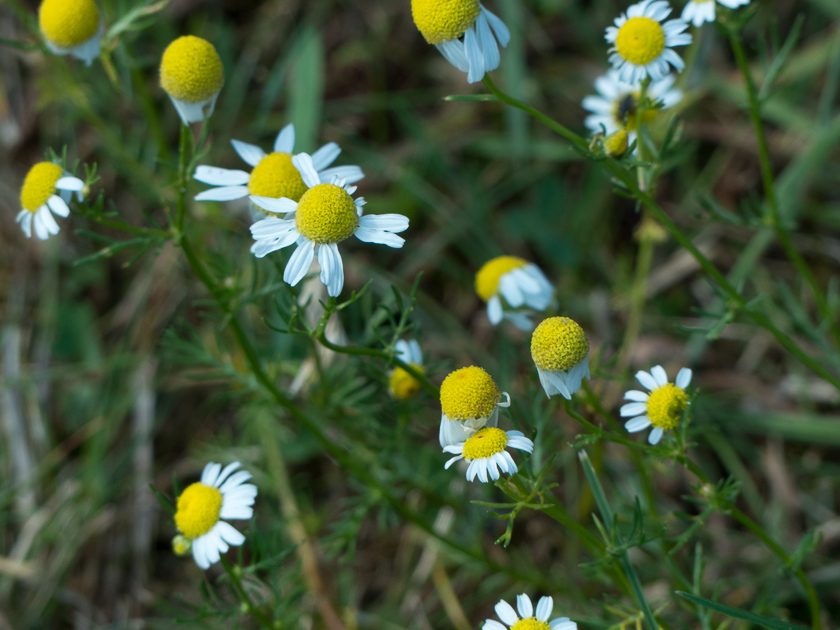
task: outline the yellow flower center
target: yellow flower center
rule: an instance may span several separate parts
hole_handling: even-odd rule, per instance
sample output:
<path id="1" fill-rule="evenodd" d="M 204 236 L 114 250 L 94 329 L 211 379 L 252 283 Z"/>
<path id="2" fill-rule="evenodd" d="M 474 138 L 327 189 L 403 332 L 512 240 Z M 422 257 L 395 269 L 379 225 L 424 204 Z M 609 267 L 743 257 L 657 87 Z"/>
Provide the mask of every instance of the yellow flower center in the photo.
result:
<path id="1" fill-rule="evenodd" d="M 291 162 L 291 155 L 284 153 L 272 153 L 265 156 L 252 171 L 248 185 L 249 191 L 251 195 L 273 198 L 279 198 L 284 197 L 297 202 L 306 191 L 307 187 L 298 171 Z"/>
<path id="2" fill-rule="evenodd" d="M 218 521 L 222 503 L 222 494 L 218 489 L 201 483 L 193 483 L 185 489 L 179 497 L 177 503 L 177 510 L 174 518 L 176 525 L 181 532 L 191 540 L 208 533 Z"/>
<path id="3" fill-rule="evenodd" d="M 673 384 L 669 383 L 652 391 L 647 402 L 647 414 L 653 426 L 664 429 L 672 429 L 677 425 L 682 413 L 686 408 L 688 403 L 688 397 L 685 391 Z"/>
<path id="4" fill-rule="evenodd" d="M 543 370 L 564 372 L 579 364 L 587 356 L 589 349 L 589 343 L 582 328 L 570 318 L 564 317 L 553 317 L 545 320 L 539 324 L 532 335 L 531 346 L 532 359 L 538 368 Z"/>
<path id="5" fill-rule="evenodd" d="M 73 48 L 85 42 L 95 35 L 98 30 L 100 21 L 98 8 L 93 0 L 43 0 L 39 10 L 39 26 L 42 33 L 49 42 L 61 48 Z"/>
<path id="6" fill-rule="evenodd" d="M 389 386 L 392 393 L 395 397 L 404 400 L 413 398 L 419 391 L 421 386 L 419 381 L 401 367 L 396 367 L 391 375 L 389 382 Z M 411 363 L 411 367 L 421 372 L 423 371 L 421 366 Z"/>
<path id="7" fill-rule="evenodd" d="M 162 88 L 172 97 L 188 103 L 198 103 L 209 99 L 220 91 L 224 83 L 224 75 L 222 62 L 213 45 L 201 38 L 193 36 L 183 36 L 170 43 L 163 53 L 160 68 L 160 79 Z"/>
<path id="8" fill-rule="evenodd" d="M 480 13 L 480 5 L 479 0 L 412 0 L 411 6 L 414 22 L 428 43 L 435 45 L 461 37 L 468 28 L 474 24 Z"/>
<path id="9" fill-rule="evenodd" d="M 463 455 L 465 460 L 470 461 L 477 459 L 483 459 L 504 451 L 508 438 L 505 431 L 497 428 L 489 427 L 485 427 L 474 434 L 465 441 L 463 449 Z"/>
<path id="10" fill-rule="evenodd" d="M 471 366 L 462 368 L 451 373 L 444 380 L 441 386 L 440 397 L 443 413 L 451 420 L 464 420 L 489 416 L 497 406 L 500 397 L 500 393 L 495 383 L 490 375 L 480 367 Z"/>
<path id="11" fill-rule="evenodd" d="M 617 51 L 622 58 L 636 65 L 646 65 L 658 57 L 665 48 L 665 33 L 660 23 L 648 17 L 635 17 L 628 19 L 620 29 L 615 42 Z"/>
<path id="12" fill-rule="evenodd" d="M 55 184 L 62 175 L 62 170 L 58 165 L 48 162 L 41 162 L 32 167 L 25 178 L 20 195 L 21 207 L 34 214 L 55 192 Z"/>
<path id="13" fill-rule="evenodd" d="M 550 630 L 550 627 L 548 623 L 541 621 L 531 616 L 530 618 L 518 620 L 511 628 L 511 630 Z"/>
<path id="14" fill-rule="evenodd" d="M 509 256 L 502 256 L 490 260 L 481 267 L 476 275 L 475 282 L 475 288 L 477 293 L 483 301 L 487 302 L 491 297 L 497 293 L 500 279 L 506 273 L 514 269 L 521 268 L 527 265 L 527 261 L 517 257 Z"/>
<path id="15" fill-rule="evenodd" d="M 613 103 L 613 116 L 614 120 L 619 127 L 623 127 L 629 131 L 635 131 L 637 126 L 637 108 L 640 92 L 624 94 Z M 656 117 L 659 110 L 646 108 L 642 112 L 642 124 L 650 124 Z"/>
<path id="16" fill-rule="evenodd" d="M 309 189 L 301 196 L 295 216 L 297 228 L 301 235 L 318 244 L 328 244 L 337 243 L 346 239 L 354 233 L 358 225 L 358 217 L 355 204 L 351 196 L 341 187 L 331 184 L 321 184 Z"/>

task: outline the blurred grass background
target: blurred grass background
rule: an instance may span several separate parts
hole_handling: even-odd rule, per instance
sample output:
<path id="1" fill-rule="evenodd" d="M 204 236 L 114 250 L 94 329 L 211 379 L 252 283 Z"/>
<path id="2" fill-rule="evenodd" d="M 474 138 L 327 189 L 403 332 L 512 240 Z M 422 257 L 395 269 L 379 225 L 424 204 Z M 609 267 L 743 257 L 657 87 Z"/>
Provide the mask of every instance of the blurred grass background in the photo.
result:
<path id="1" fill-rule="evenodd" d="M 225 64 L 226 84 L 210 124 L 212 149 L 202 163 L 242 169 L 229 138 L 269 147 L 283 124 L 295 122 L 299 152 L 336 140 L 344 150 L 340 163 L 361 165 L 367 176 L 359 188 L 373 213 L 400 212 L 412 219 L 404 250 L 353 245 L 344 250 L 346 292 L 373 278 L 372 294 L 341 316 L 350 343 L 379 343 L 389 330 L 380 303 L 393 306 L 389 283 L 406 292 L 423 272 L 413 323 L 436 382 L 459 365 L 482 364 L 514 398 L 513 419 L 539 432 L 534 469 L 555 455 L 557 494 L 589 529 L 591 501 L 569 444 L 581 430 L 555 402 L 546 402 L 531 368 L 527 335 L 491 326 L 471 286 L 476 269 L 493 255 L 515 254 L 537 262 L 556 285 L 560 311 L 585 326 L 598 364 L 607 363 L 622 340 L 631 285 L 639 217 L 631 202 L 612 194 L 606 175 L 544 129 L 495 103 L 442 101 L 446 95 L 478 92 L 415 32 L 408 0 L 241 2 L 170 1 L 148 29 L 122 36 L 112 56 L 118 84 L 112 84 L 101 66 L 0 46 L 0 331 L 2 342 L 0 385 L 0 628 L 162 628 L 188 617 L 190 627 L 230 627 L 231 619 L 202 617 L 201 570 L 168 549 L 175 529 L 148 489 L 149 482 L 172 497 L 174 476 L 189 483 L 207 461 L 243 461 L 260 487 L 255 523 L 247 527 L 246 557 L 286 556 L 267 572 L 288 626 L 328 626 L 301 572 L 294 522 L 301 523 L 314 545 L 321 591 L 348 628 L 475 628 L 498 600 L 524 591 L 555 596 L 555 611 L 594 628 L 622 622 L 607 598 L 618 597 L 603 571 L 577 566 L 592 559 L 576 539 L 538 512 L 520 514 L 509 550 L 492 545 L 505 526 L 466 499 L 500 500 L 496 489 L 469 485 L 444 466 L 437 442 L 438 402 L 423 393 L 410 403 L 388 398 L 385 366 L 353 357 L 327 356 L 323 377 L 295 384 L 332 437 L 373 468 L 423 522 L 409 523 L 334 463 L 307 434 L 252 392 L 220 317 L 172 244 L 135 258 L 132 251 L 76 265 L 100 247 L 78 231 L 99 230 L 77 215 L 60 222 L 62 232 L 45 243 L 26 240 L 14 220 L 22 178 L 48 147 L 99 167 L 106 202 L 135 226 L 173 202 L 179 120 L 155 78 L 162 49 L 181 33 L 199 35 L 214 43 Z M 657 246 L 641 336 L 617 388 L 628 388 L 634 369 L 693 367 L 702 394 L 695 405 L 696 457 L 713 479 L 732 476 L 741 484 L 739 503 L 791 552 L 816 527 L 823 539 L 803 565 L 823 599 L 827 627 L 836 626 L 840 610 L 840 542 L 837 392 L 790 359 L 767 334 L 737 320 L 712 340 L 704 335 L 722 304 L 686 253 L 669 240 Z M 679 78 L 687 97 L 670 115 L 680 116 L 684 147 L 660 181 L 656 198 L 710 258 L 754 295 L 765 294 L 773 321 L 836 371 L 839 365 L 808 322 L 809 295 L 765 228 L 725 222 L 707 208 L 709 196 L 744 220 L 757 213 L 760 177 L 744 91 L 724 37 L 706 25 L 691 70 Z M 804 16 L 801 38 L 769 92 L 764 111 L 784 216 L 797 227 L 795 242 L 826 287 L 840 263 L 840 109 L 840 7 L 835 0 L 764 0 L 746 31 L 746 46 L 760 81 L 798 16 Z M 627 5 L 611 0 L 489 0 L 514 36 L 495 77 L 501 87 L 582 132 L 581 100 L 607 67 L 603 30 Z M 288 388 L 312 351 L 303 340 L 271 332 L 260 319 L 274 317 L 270 299 L 250 295 L 253 282 L 288 302 L 277 268 L 251 258 L 246 205 L 192 204 L 190 229 L 232 291 L 244 295 L 243 319 L 279 381 Z M 764 614 L 808 620 L 803 595 L 775 557 L 731 520 L 716 514 L 696 532 L 706 561 L 702 594 Z M 670 513 L 692 512 L 690 477 L 675 467 L 650 461 L 659 518 L 648 525 L 675 537 L 687 527 Z M 665 602 L 695 566 L 693 543 L 671 559 L 653 547 L 633 556 L 654 606 Z M 592 446 L 613 502 L 626 510 L 643 490 L 624 448 Z M 0 37 L 32 42 L 37 3 L 0 0 Z M 280 453 L 287 463 L 300 515 L 291 519 L 277 479 Z M 128 12 L 134 2 L 101 2 L 107 24 Z M 697 628 L 692 607 L 665 613 Z M 429 526 L 463 547 L 459 552 L 427 533 Z M 263 441 L 268 425 L 277 443 Z"/>

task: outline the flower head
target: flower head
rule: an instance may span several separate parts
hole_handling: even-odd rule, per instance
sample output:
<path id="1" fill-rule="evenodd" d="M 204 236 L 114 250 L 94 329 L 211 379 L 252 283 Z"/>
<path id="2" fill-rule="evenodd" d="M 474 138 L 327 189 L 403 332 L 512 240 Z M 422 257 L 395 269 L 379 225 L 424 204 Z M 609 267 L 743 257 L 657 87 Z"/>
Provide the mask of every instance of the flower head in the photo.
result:
<path id="1" fill-rule="evenodd" d="M 279 199 L 286 198 L 298 203 L 308 188 L 301 174 L 292 161 L 295 142 L 294 124 L 288 124 L 278 133 L 271 153 L 266 154 L 260 147 L 231 139 L 234 150 L 253 169 L 250 174 L 241 170 L 233 170 L 208 166 L 197 166 L 194 178 L 201 182 L 215 186 L 195 196 L 196 201 L 226 201 L 253 196 Z M 320 183 L 330 183 L 334 177 L 342 178 L 349 184 L 356 183 L 365 177 L 359 166 L 348 166 L 330 167 L 342 151 L 336 143 L 329 142 L 312 154 L 311 159 Z M 262 216 L 278 214 L 254 205 Z"/>
<path id="2" fill-rule="evenodd" d="M 565 317 L 551 317 L 540 323 L 532 335 L 531 344 L 531 354 L 538 371 L 541 383 L 548 397 L 559 394 L 570 400 L 572 395 L 579 390 L 584 377 L 589 378 L 589 363 L 588 358 L 589 344 L 583 329 L 572 319 Z"/>
<path id="3" fill-rule="evenodd" d="M 27 238 L 31 238 L 33 226 L 38 239 L 46 240 L 50 234 L 58 234 L 60 228 L 51 214 L 54 213 L 62 217 L 68 217 L 70 212 L 67 202 L 71 201 L 74 191 L 78 201 L 82 201 L 82 192 L 85 186 L 83 181 L 64 172 L 60 166 L 49 162 L 41 162 L 32 167 L 25 178 L 20 194 L 21 209 L 16 218 Z"/>
<path id="4" fill-rule="evenodd" d="M 629 8 L 626 13 L 615 19 L 614 24 L 606 29 L 605 39 L 613 45 L 610 50 L 610 61 L 615 69 L 619 71 L 621 80 L 631 83 L 636 83 L 647 77 L 655 82 L 667 75 L 669 63 L 679 72 L 684 68 L 684 62 L 671 48 L 691 43 L 691 35 L 683 32 L 689 24 L 681 19 L 675 19 L 662 23 L 672 11 L 666 0 L 643 0 Z"/>
<path id="5" fill-rule="evenodd" d="M 636 378 L 651 393 L 635 390 L 625 392 L 624 400 L 634 401 L 621 406 L 620 413 L 622 417 L 634 416 L 624 426 L 630 432 L 642 431 L 653 424 L 653 428 L 648 438 L 649 443 L 655 445 L 661 440 L 664 430 L 675 428 L 688 404 L 688 396 L 685 390 L 691 382 L 692 372 L 689 368 L 681 368 L 674 384 L 669 383 L 666 372 L 661 366 L 657 365 L 652 368 L 650 373 L 643 371 L 637 372 Z"/>
<path id="6" fill-rule="evenodd" d="M 295 243 L 299 244 L 284 271 L 284 280 L 294 287 L 306 275 L 317 251 L 321 272 L 321 281 L 328 287 L 328 295 L 335 297 L 340 294 L 344 283 L 343 263 L 337 247 L 339 243 L 354 235 L 360 240 L 400 248 L 404 243 L 404 239 L 394 235 L 408 228 L 409 222 L 405 216 L 397 214 L 363 215 L 364 199 L 351 197 L 356 189 L 334 175 L 330 183 L 322 183 L 311 157 L 305 152 L 292 157 L 292 162 L 300 173 L 308 189 L 297 202 L 287 198 L 271 198 L 251 195 L 250 200 L 258 206 L 273 213 L 295 216 L 282 219 L 273 216 L 259 221 L 250 227 L 255 241 L 250 250 L 258 258 Z"/>
<path id="7" fill-rule="evenodd" d="M 522 330 L 530 330 L 534 327 L 527 314 L 510 310 L 526 307 L 540 312 L 549 306 L 553 292 L 553 288 L 543 272 L 535 265 L 517 257 L 509 256 L 500 256 L 487 262 L 479 269 L 475 279 L 475 289 L 480 298 L 487 303 L 487 311 L 490 322 L 495 325 L 505 318 L 511 321 Z"/>
<path id="8" fill-rule="evenodd" d="M 435 45 L 447 60 L 460 71 L 468 73 L 468 82 L 473 83 L 481 80 L 485 73 L 496 69 L 501 61 L 498 46 L 506 47 L 510 39 L 509 31 L 502 21 L 488 10 L 477 0 L 412 0 L 412 13 L 415 24 L 428 43 Z"/>
<path id="9" fill-rule="evenodd" d="M 553 607 L 553 598 L 545 596 L 538 601 L 535 612 L 532 602 L 526 593 L 517 596 L 517 606 L 519 617 L 511 605 L 501 599 L 495 607 L 496 615 L 512 630 L 576 630 L 577 624 L 566 617 L 556 618 L 549 621 Z M 507 630 L 506 626 L 494 620 L 486 620 L 482 630 Z"/>
<path id="10" fill-rule="evenodd" d="M 53 53 L 61 55 L 72 55 L 82 60 L 89 66 L 99 55 L 103 27 L 98 8 L 93 0 L 43 0 L 39 8 L 38 18 L 40 30 L 48 47 Z"/>
<path id="11" fill-rule="evenodd" d="M 163 53 L 160 66 L 160 85 L 167 93 L 185 125 L 211 117 L 218 96 L 224 84 L 224 71 L 222 62 L 213 45 L 204 39 L 194 36 L 182 36 L 170 43 Z"/>
<path id="12" fill-rule="evenodd" d="M 705 22 L 715 22 L 715 6 L 716 0 L 691 0 L 684 8 L 681 17 L 684 21 L 691 22 L 695 27 L 699 27 Z M 748 4 L 751 0 L 717 0 L 717 2 L 730 9 L 734 9 Z"/>
<path id="13" fill-rule="evenodd" d="M 240 462 L 234 462 L 223 469 L 219 463 L 208 463 L 203 470 L 200 481 L 189 485 L 178 497 L 174 519 L 178 529 L 189 542 L 177 537 L 172 544 L 176 552 L 185 553 L 190 546 L 195 560 L 200 568 L 205 569 L 220 559 L 220 554 L 228 551 L 229 545 L 240 546 L 246 538 L 228 523 L 220 519 L 250 519 L 253 515 L 253 504 L 258 491 L 256 485 L 244 483 L 252 477 L 247 471 L 234 472 L 240 466 Z"/>
<path id="14" fill-rule="evenodd" d="M 490 375 L 480 367 L 468 366 L 450 373 L 444 380 L 441 386 L 440 393 L 442 412 L 439 439 L 442 447 L 463 442 L 477 431 L 487 426 L 495 427 L 498 422 L 498 408 L 510 406 L 510 396 L 506 393 L 501 393 Z M 507 400 L 500 402 L 502 396 Z"/>
<path id="15" fill-rule="evenodd" d="M 389 388 L 392 395 L 396 398 L 404 400 L 412 398 L 419 392 L 421 385 L 417 379 L 404 369 L 398 366 L 391 373 L 389 380 Z M 420 372 L 423 372 L 423 359 L 421 350 L 417 341 L 413 340 L 409 341 L 399 340 L 395 345 L 395 355 L 401 360 Z"/>
<path id="16" fill-rule="evenodd" d="M 443 451 L 457 455 L 448 460 L 445 466 L 446 470 L 454 463 L 462 459 L 468 462 L 466 476 L 467 480 L 472 482 L 477 476 L 481 482 L 488 483 L 488 477 L 494 481 L 500 478 L 500 471 L 510 474 L 516 473 L 518 469 L 513 459 L 505 449 L 508 447 L 526 451 L 531 453 L 534 446 L 533 442 L 518 431 L 506 431 L 493 427 L 484 427 L 462 442 L 445 446 Z"/>

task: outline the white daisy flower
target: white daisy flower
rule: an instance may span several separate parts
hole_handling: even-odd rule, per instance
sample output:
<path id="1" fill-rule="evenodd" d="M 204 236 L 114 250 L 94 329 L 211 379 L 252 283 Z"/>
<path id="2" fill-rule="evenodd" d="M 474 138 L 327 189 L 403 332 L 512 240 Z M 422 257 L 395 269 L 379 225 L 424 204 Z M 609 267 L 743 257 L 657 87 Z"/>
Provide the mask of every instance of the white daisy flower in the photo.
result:
<path id="1" fill-rule="evenodd" d="M 496 69 L 500 64 L 499 44 L 505 48 L 510 40 L 510 33 L 502 20 L 488 10 L 477 0 L 412 0 L 412 13 L 415 24 L 428 43 L 435 45 L 447 60 L 460 71 L 468 73 L 468 83 L 480 82 L 486 73 Z"/>
<path id="2" fill-rule="evenodd" d="M 163 53 L 160 66 L 160 82 L 163 89 L 169 96 L 184 125 L 204 120 L 212 115 L 218 96 L 224 84 L 224 69 L 221 59 L 213 45 L 204 39 L 193 36 L 182 36 L 170 43 Z"/>
<path id="3" fill-rule="evenodd" d="M 611 44 L 609 61 L 619 73 L 621 80 L 634 85 L 649 76 L 654 82 L 668 75 L 670 63 L 679 73 L 684 67 L 684 63 L 671 47 L 690 44 L 692 35 L 682 32 L 688 28 L 688 23 L 681 19 L 675 19 L 662 23 L 672 10 L 666 0 L 643 0 L 628 8 L 626 13 L 615 19 L 614 24 L 606 29 L 605 39 Z"/>
<path id="4" fill-rule="evenodd" d="M 484 427 L 462 442 L 445 446 L 443 451 L 457 455 L 448 460 L 445 466 L 446 470 L 455 462 L 464 459 L 469 463 L 466 473 L 467 480 L 471 482 L 477 477 L 483 483 L 500 479 L 500 471 L 509 474 L 514 474 L 519 470 L 510 454 L 506 451 L 506 447 L 514 448 L 531 453 L 534 447 L 533 442 L 518 431 L 506 431 L 493 427 Z"/>
<path id="5" fill-rule="evenodd" d="M 594 133 L 605 132 L 608 136 L 623 128 L 627 130 L 630 143 L 636 138 L 637 108 L 641 87 L 639 83 L 633 84 L 622 81 L 618 71 L 611 69 L 604 75 L 595 80 L 594 85 L 598 94 L 585 97 L 582 102 L 583 108 L 593 113 L 585 119 L 585 126 Z M 668 109 L 681 101 L 683 96 L 682 91 L 673 87 L 676 77 L 672 73 L 659 80 L 651 82 L 646 92 L 648 97 L 663 104 L 661 109 Z M 642 123 L 647 124 L 653 122 L 659 110 L 655 109 L 645 109 L 642 114 Z"/>
<path id="6" fill-rule="evenodd" d="M 692 370 L 688 368 L 681 368 L 674 384 L 669 383 L 667 375 L 662 366 L 656 365 L 650 372 L 638 371 L 635 378 L 651 393 L 635 390 L 625 392 L 624 400 L 634 401 L 621 406 L 620 413 L 622 417 L 636 416 L 627 421 L 624 427 L 630 432 L 636 432 L 654 426 L 648 438 L 650 444 L 655 445 L 661 440 L 664 430 L 676 428 L 683 411 L 688 407 L 688 396 L 685 390 L 691 382 Z"/>
<path id="7" fill-rule="evenodd" d="M 490 322 L 496 326 L 503 319 L 507 319 L 524 331 L 533 330 L 533 323 L 526 313 L 510 310 L 525 307 L 538 311 L 544 310 L 549 306 L 553 293 L 553 288 L 543 272 L 535 265 L 517 257 L 509 256 L 502 256 L 493 259 L 484 264 L 476 275 L 475 282 L 476 291 L 480 298 L 487 303 L 487 312 Z"/>
<path id="8" fill-rule="evenodd" d="M 234 462 L 223 469 L 219 463 L 208 463 L 203 470 L 200 482 L 193 483 L 182 492 L 177 501 L 175 520 L 177 528 L 190 542 L 194 559 L 200 568 L 205 569 L 220 560 L 220 554 L 228 551 L 229 546 L 239 546 L 245 541 L 244 535 L 222 519 L 250 519 L 253 515 L 253 504 L 258 491 L 256 485 L 243 483 L 251 479 L 251 474 L 245 471 L 233 472 L 240 467 L 240 462 Z M 186 549 L 186 545 L 178 538 L 178 544 L 174 545 L 176 552 Z"/>
<path id="9" fill-rule="evenodd" d="M 419 381 L 402 367 L 397 367 L 390 373 L 389 384 L 390 393 L 396 398 L 404 400 L 412 398 L 419 392 L 421 385 Z M 409 341 L 399 340 L 395 345 L 395 356 L 418 371 L 423 372 L 423 356 L 418 342 L 414 340 Z"/>
<path id="10" fill-rule="evenodd" d="M 97 5 L 93 0 L 43 0 L 39 8 L 39 28 L 50 51 L 58 55 L 70 55 L 80 59 L 88 66 L 99 56 L 101 39 L 104 31 L 103 25 Z"/>
<path id="11" fill-rule="evenodd" d="M 400 248 L 404 243 L 404 239 L 394 234 L 407 230 L 409 223 L 408 218 L 400 214 L 363 215 L 362 207 L 365 203 L 364 198 L 352 199 L 356 188 L 333 176 L 332 183 L 322 183 L 311 157 L 305 152 L 292 157 L 292 162 L 308 188 L 298 203 L 288 198 L 248 197 L 258 206 L 275 214 L 294 215 L 292 219 L 280 219 L 273 216 L 254 223 L 250 228 L 255 241 L 250 250 L 258 258 L 297 242 L 298 247 L 288 262 L 283 279 L 293 287 L 306 275 L 317 251 L 321 272 L 321 280 L 327 287 L 329 296 L 334 297 L 340 295 L 344 282 L 343 263 L 337 247 L 338 243 L 354 235 L 360 240 Z"/>
<path id="12" fill-rule="evenodd" d="M 582 328 L 569 317 L 551 317 L 540 323 L 532 335 L 531 344 L 531 354 L 538 371 L 540 381 L 548 397 L 559 394 L 570 400 L 572 395 L 580 389 L 583 378 L 590 378 L 588 357 L 589 343 Z"/>
<path id="13" fill-rule="evenodd" d="M 576 630 L 578 625 L 567 617 L 556 618 L 549 621 L 553 607 L 553 598 L 545 596 L 538 601 L 535 615 L 532 603 L 527 594 L 517 595 L 517 606 L 521 620 L 511 605 L 501 599 L 495 607 L 496 615 L 508 626 L 517 630 Z M 486 620 L 482 630 L 508 630 L 503 624 L 493 620 Z"/>
<path id="14" fill-rule="evenodd" d="M 441 446 L 445 447 L 463 442 L 485 426 L 496 427 L 498 423 L 498 411 L 500 407 L 510 407 L 510 396 L 505 392 L 501 393 L 490 375 L 480 367 L 470 366 L 455 370 L 445 378 L 440 389 L 440 398 L 442 410 L 439 438 Z M 505 402 L 500 402 L 501 396 L 505 396 Z"/>
<path id="15" fill-rule="evenodd" d="M 681 16 L 683 20 L 690 22 L 696 27 L 700 27 L 705 22 L 715 22 L 715 0 L 691 0 L 684 8 Z M 722 5 L 730 9 L 734 9 L 749 4 L 750 0 L 716 0 Z"/>
<path id="16" fill-rule="evenodd" d="M 194 197 L 198 201 L 227 201 L 243 198 L 251 195 L 270 198 L 285 198 L 298 202 L 308 187 L 297 168 L 292 163 L 295 140 L 294 124 L 288 124 L 278 134 L 275 140 L 272 153 L 266 154 L 260 147 L 231 139 L 234 150 L 253 169 L 251 173 L 241 170 L 234 170 L 208 166 L 198 166 L 194 176 L 195 180 L 218 187 L 203 191 Z M 349 184 L 357 183 L 365 176 L 357 165 L 330 167 L 342 151 L 336 143 L 329 142 L 311 155 L 313 167 L 318 174 L 318 183 L 330 183 L 334 177 L 342 178 Z M 265 209 L 259 209 L 260 213 L 265 213 Z"/>
<path id="17" fill-rule="evenodd" d="M 68 203 L 76 192 L 77 201 L 82 201 L 85 182 L 67 173 L 58 165 L 48 162 L 41 162 L 32 167 L 25 178 L 20 195 L 22 209 L 16 218 L 27 238 L 31 238 L 33 226 L 38 239 L 45 240 L 51 235 L 59 234 L 60 228 L 51 213 L 65 218 L 70 214 Z"/>

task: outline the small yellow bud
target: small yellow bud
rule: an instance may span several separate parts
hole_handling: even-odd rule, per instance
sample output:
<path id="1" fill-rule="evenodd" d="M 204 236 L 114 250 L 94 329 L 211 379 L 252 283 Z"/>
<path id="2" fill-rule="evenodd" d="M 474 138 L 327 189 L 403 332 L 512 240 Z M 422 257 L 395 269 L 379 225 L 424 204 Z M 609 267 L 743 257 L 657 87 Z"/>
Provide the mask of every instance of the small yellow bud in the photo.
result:
<path id="1" fill-rule="evenodd" d="M 603 144 L 605 152 L 611 157 L 615 158 L 619 157 L 625 153 L 628 147 L 628 135 L 626 130 L 622 128 L 605 138 Z"/>
<path id="2" fill-rule="evenodd" d="M 191 539 L 181 534 L 179 534 L 172 539 L 172 548 L 174 553 L 178 556 L 185 556 L 191 551 Z"/>

